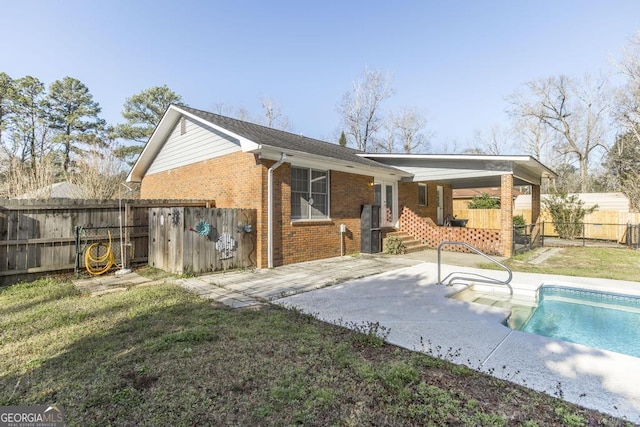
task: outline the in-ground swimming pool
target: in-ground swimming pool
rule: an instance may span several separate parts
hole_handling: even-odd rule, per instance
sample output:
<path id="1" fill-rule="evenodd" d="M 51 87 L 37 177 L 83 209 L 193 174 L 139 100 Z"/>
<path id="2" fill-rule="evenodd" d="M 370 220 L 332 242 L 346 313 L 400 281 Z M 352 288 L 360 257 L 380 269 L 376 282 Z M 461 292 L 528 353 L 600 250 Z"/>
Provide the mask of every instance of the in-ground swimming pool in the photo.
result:
<path id="1" fill-rule="evenodd" d="M 476 291 L 470 288 L 451 296 L 465 301 L 500 307 L 512 310 L 507 323 L 510 328 L 531 333 L 630 355 L 640 358 L 640 297 L 552 285 L 543 285 L 538 291 L 537 305 L 534 297 L 524 298 L 498 292 Z"/>
<path id="2" fill-rule="evenodd" d="M 640 357 L 640 297 L 631 296 L 612 293 L 591 291 L 566 287 L 546 285 L 540 288 L 537 307 L 529 319 L 520 329 L 526 332 L 603 349 Z"/>

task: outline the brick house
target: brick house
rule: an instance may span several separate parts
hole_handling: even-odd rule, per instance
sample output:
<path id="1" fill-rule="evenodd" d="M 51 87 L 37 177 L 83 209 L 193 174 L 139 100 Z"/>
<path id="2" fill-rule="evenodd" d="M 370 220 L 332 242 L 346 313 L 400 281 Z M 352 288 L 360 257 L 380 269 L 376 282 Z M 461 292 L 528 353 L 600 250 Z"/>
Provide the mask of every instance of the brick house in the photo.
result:
<path id="1" fill-rule="evenodd" d="M 179 199 L 192 198 L 214 200 L 218 208 L 251 208 L 257 210 L 257 267 L 268 267 L 361 252 L 361 214 L 363 205 L 381 205 L 380 226 L 387 230 L 403 230 L 432 246 L 443 240 L 464 240 L 490 253 L 511 255 L 511 190 L 514 185 L 531 185 L 534 204 L 538 203 L 538 210 L 532 210 L 532 216 L 539 213 L 540 179 L 553 176 L 553 172 L 529 156 L 502 156 L 373 154 L 183 106 L 170 105 L 129 174 L 127 182 L 141 182 L 141 199 Z M 509 201 L 502 204 L 504 212 L 502 230 L 478 230 L 455 227 L 442 227 L 445 218 L 452 213 L 452 189 L 467 186 L 492 186 L 499 185 Z"/>

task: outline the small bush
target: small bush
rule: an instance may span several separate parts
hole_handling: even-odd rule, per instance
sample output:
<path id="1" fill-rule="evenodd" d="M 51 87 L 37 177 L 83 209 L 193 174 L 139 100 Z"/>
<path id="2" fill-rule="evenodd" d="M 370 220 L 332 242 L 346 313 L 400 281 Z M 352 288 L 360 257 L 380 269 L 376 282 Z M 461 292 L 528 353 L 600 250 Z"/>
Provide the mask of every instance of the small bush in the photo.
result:
<path id="1" fill-rule="evenodd" d="M 487 193 L 483 193 L 479 195 L 475 195 L 472 199 L 472 201 L 468 203 L 468 209 L 498 209 L 501 208 L 500 199 L 496 198 L 492 196 Z"/>
<path id="2" fill-rule="evenodd" d="M 385 241 L 385 248 L 387 253 L 392 254 L 401 254 L 405 253 L 406 249 L 403 243 L 402 239 L 396 236 L 388 236 Z"/>
<path id="3" fill-rule="evenodd" d="M 521 215 L 515 215 L 517 216 L 513 216 L 513 226 L 517 235 L 520 235 L 525 234 L 526 222 L 523 216 Z"/>
<path id="4" fill-rule="evenodd" d="M 582 233 L 583 223 L 584 217 L 597 209 L 598 205 L 595 205 L 589 208 L 584 208 L 584 201 L 580 200 L 577 195 L 569 195 L 565 192 L 557 191 L 550 194 L 548 199 L 543 200 L 544 207 L 549 211 L 555 228 L 560 238 L 565 239 L 574 239 Z"/>

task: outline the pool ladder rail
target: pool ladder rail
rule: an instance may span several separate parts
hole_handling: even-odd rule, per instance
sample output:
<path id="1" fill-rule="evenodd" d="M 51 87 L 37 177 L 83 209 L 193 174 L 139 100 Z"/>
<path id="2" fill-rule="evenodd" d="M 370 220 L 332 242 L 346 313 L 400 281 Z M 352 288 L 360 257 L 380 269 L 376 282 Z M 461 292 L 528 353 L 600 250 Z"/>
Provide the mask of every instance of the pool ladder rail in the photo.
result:
<path id="1" fill-rule="evenodd" d="M 438 274 L 438 284 L 441 285 L 452 286 L 455 280 L 464 280 L 492 284 L 507 285 L 511 282 L 513 275 L 512 270 L 497 260 L 479 250 L 475 247 L 465 242 L 455 241 L 444 241 L 438 245 L 437 252 Z M 508 278 L 505 280 L 501 280 L 487 276 L 475 273 L 463 272 L 452 272 L 441 280 L 441 248 L 446 245 L 462 246 L 482 256 L 488 260 L 499 266 L 508 273 Z"/>

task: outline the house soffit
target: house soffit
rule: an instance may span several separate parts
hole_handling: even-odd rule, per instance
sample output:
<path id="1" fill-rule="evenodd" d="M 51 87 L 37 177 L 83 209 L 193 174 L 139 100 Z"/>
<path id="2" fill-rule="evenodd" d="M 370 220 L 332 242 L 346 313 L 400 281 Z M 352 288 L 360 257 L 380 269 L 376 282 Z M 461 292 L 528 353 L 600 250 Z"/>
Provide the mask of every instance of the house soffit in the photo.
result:
<path id="1" fill-rule="evenodd" d="M 412 175 L 400 169 L 381 164 L 378 166 L 371 166 L 354 163 L 348 161 L 325 157 L 297 151 L 290 150 L 286 150 L 276 147 L 260 146 L 258 149 L 253 151 L 262 158 L 276 161 L 280 159 L 283 152 L 287 155 L 285 162 L 290 164 L 295 167 L 302 167 L 323 170 L 331 170 L 360 175 L 370 176 L 398 181 L 404 178 L 410 178 Z"/>
<path id="2" fill-rule="evenodd" d="M 514 178 L 514 185 L 540 185 L 543 177 L 554 177 L 555 173 L 530 156 L 488 156 L 466 155 L 373 155 L 369 158 L 402 169 L 412 174 L 413 178 L 403 178 L 403 181 L 436 181 L 451 185 L 452 188 L 470 188 L 500 186 L 502 175 L 511 174 Z"/>

